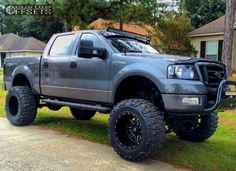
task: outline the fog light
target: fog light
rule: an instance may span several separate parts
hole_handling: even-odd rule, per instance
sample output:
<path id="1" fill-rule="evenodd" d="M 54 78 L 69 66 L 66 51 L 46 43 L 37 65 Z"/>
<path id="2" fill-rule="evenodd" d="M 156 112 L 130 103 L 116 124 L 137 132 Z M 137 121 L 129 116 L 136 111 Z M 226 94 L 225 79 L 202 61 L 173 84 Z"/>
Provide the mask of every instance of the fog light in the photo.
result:
<path id="1" fill-rule="evenodd" d="M 182 99 L 182 103 L 185 104 L 194 105 L 198 105 L 199 103 L 199 98 L 197 97 L 185 97 Z"/>

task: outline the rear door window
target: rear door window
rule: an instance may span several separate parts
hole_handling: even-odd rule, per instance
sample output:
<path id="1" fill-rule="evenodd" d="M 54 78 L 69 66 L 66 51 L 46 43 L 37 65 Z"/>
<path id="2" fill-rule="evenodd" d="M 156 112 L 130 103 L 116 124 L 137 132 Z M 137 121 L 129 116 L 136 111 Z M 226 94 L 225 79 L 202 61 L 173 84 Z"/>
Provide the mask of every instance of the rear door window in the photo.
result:
<path id="1" fill-rule="evenodd" d="M 69 55 L 70 51 L 70 48 L 74 40 L 75 36 L 74 34 L 70 34 L 72 35 L 68 35 L 58 36 L 55 40 L 52 46 L 51 47 L 49 54 L 51 56 L 65 56 Z"/>

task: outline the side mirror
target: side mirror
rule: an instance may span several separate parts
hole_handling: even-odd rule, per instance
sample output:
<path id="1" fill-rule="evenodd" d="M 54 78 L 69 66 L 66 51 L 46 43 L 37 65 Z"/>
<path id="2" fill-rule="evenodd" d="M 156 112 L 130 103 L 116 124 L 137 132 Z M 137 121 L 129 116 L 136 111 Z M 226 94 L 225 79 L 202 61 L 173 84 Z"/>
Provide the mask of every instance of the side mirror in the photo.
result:
<path id="1" fill-rule="evenodd" d="M 103 59 L 105 59 L 107 55 L 107 53 L 106 49 L 102 48 L 93 47 L 93 41 L 89 40 L 81 40 L 79 46 L 79 54 L 77 54 L 81 57 L 88 58 L 97 57 Z"/>

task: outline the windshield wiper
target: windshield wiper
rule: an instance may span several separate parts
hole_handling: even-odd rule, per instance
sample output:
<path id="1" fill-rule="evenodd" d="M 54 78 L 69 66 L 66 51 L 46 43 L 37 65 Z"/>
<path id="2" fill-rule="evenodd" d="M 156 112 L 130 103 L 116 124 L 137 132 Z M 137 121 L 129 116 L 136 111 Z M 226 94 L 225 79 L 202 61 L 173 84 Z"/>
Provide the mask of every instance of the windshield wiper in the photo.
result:
<path id="1" fill-rule="evenodd" d="M 144 51 L 136 50 L 128 50 L 124 52 L 128 53 L 126 52 L 131 52 L 142 53 Z"/>
<path id="2" fill-rule="evenodd" d="M 134 50 L 125 50 L 124 54 L 125 53 L 126 56 L 127 52 L 142 53 L 142 51 Z"/>

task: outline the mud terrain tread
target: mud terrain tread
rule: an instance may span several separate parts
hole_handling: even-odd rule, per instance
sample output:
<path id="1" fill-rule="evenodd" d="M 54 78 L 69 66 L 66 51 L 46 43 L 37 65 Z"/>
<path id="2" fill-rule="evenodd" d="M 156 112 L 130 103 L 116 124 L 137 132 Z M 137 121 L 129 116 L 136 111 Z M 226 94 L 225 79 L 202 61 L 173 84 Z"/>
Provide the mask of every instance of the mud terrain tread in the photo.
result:
<path id="1" fill-rule="evenodd" d="M 111 113 L 109 120 L 109 138 L 111 143 L 114 148 L 114 149 L 121 157 L 131 161 L 139 161 L 144 160 L 150 157 L 156 156 L 159 152 L 165 142 L 166 136 L 166 131 L 164 117 L 162 113 L 155 105 L 150 102 L 146 100 L 140 99 L 130 99 L 119 102 L 115 107 L 114 107 Z M 144 131 L 148 131 L 148 135 L 147 139 L 143 140 L 145 141 L 145 145 L 135 153 L 130 152 L 122 150 L 118 150 L 116 146 L 117 144 L 116 140 L 113 135 L 114 133 L 112 128 L 114 121 L 113 122 L 114 115 L 119 115 L 118 111 L 125 107 L 129 107 L 134 108 L 139 112 L 145 121 L 147 129 Z"/>
<path id="2" fill-rule="evenodd" d="M 11 124 L 15 125 L 16 126 L 23 126 L 31 124 L 34 120 L 36 116 L 37 110 L 37 104 L 34 96 L 30 87 L 24 86 L 14 86 L 16 87 L 12 87 L 9 92 L 6 99 L 6 109 L 7 117 Z M 9 107 L 9 101 L 11 97 L 12 97 L 15 96 L 18 100 L 19 105 L 19 109 L 18 113 L 14 116 L 10 114 Z"/>
<path id="3" fill-rule="evenodd" d="M 204 125 L 201 126 L 201 129 L 199 129 L 191 134 L 181 131 L 176 131 L 176 135 L 181 139 L 196 142 L 201 142 L 206 140 L 212 136 L 215 132 L 218 126 L 218 115 L 216 114 L 209 114 L 204 116 L 203 116 L 205 120 L 204 121 Z"/>

